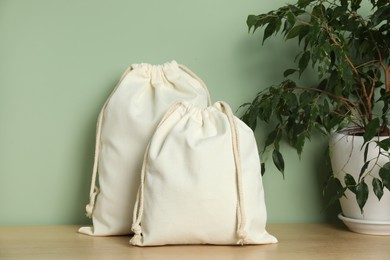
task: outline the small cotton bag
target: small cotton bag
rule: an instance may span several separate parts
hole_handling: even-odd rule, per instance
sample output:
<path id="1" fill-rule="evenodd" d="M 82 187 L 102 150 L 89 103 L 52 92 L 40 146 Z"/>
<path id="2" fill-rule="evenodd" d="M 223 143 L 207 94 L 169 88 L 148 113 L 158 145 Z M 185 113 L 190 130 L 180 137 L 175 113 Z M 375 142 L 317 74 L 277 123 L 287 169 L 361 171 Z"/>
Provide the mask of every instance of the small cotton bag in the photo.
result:
<path id="1" fill-rule="evenodd" d="M 186 100 L 201 107 L 207 107 L 210 103 L 209 93 L 203 81 L 186 67 L 173 61 L 161 65 L 141 64 L 134 64 L 126 70 L 116 87 L 104 105 L 100 113 L 97 124 L 95 156 L 90 193 L 90 201 L 86 208 L 88 216 L 92 217 L 93 227 L 83 227 L 79 229 L 80 233 L 96 236 L 121 235 L 131 234 L 132 210 L 130 205 L 134 205 L 139 184 L 143 158 L 147 145 L 156 127 L 171 104 L 179 100 Z"/>
<path id="2" fill-rule="evenodd" d="M 276 243 L 277 239 L 265 231 L 266 221 L 266 211 L 259 158 L 255 139 L 252 130 L 232 114 L 230 107 L 226 103 L 218 102 L 207 108 L 200 108 L 187 102 L 177 102 L 169 109 L 157 128 L 148 146 L 144 158 L 140 185 L 134 210 L 132 229 L 135 234 L 129 243 L 138 246 L 151 246 L 173 244 L 263 244 Z"/>

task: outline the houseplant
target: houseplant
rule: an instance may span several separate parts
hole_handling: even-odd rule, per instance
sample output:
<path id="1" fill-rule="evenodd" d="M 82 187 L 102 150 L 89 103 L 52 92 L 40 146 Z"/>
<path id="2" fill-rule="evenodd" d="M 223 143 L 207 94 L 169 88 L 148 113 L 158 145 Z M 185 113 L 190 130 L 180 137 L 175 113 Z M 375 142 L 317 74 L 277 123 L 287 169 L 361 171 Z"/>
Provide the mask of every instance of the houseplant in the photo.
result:
<path id="1" fill-rule="evenodd" d="M 271 123 L 272 129 L 266 139 L 264 149 L 271 150 L 274 164 L 284 177 L 284 160 L 280 142 L 284 138 L 301 154 L 306 142 L 316 130 L 332 137 L 342 129 L 344 134 L 351 135 L 352 139 L 360 137 L 362 141 L 359 148 L 363 162 L 355 176 L 350 172 L 344 170 L 342 178 L 334 171 L 330 174 L 325 187 L 334 191 L 329 203 L 335 202 L 350 193 L 356 198 L 354 202 L 362 214 L 369 196 L 375 195 L 378 201 L 390 190 L 390 164 L 388 151 L 390 147 L 389 131 L 390 97 L 390 0 L 299 0 L 294 4 L 287 4 L 275 10 L 257 15 L 249 15 L 247 19 L 248 30 L 253 32 L 263 28 L 263 43 L 272 36 L 279 34 L 289 41 L 294 40 L 299 43 L 299 52 L 294 61 L 297 67 L 284 70 L 282 82 L 277 85 L 271 86 L 258 93 L 251 102 L 242 105 L 244 112 L 242 118 L 252 129 L 256 128 L 258 120 Z M 311 86 L 306 86 L 297 79 L 309 66 L 318 76 L 318 82 Z M 368 156 L 372 147 L 377 148 L 376 157 Z M 378 155 L 385 157 L 379 164 Z M 351 156 L 347 157 L 346 163 L 351 160 Z"/>

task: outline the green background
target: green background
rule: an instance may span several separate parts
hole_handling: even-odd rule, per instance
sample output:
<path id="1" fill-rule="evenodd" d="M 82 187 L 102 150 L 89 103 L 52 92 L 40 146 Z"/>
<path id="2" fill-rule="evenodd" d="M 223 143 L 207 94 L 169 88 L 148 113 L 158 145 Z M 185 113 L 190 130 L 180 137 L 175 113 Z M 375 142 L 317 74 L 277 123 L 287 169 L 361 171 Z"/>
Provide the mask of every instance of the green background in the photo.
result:
<path id="1" fill-rule="evenodd" d="M 246 15 L 265 12 L 284 4 L 286 0 L 263 1 L 259 0 L 198 0 L 194 1 L 174 0 L 98 0 L 0 0 L 0 225 L 55 224 L 75 224 L 88 223 L 84 209 L 87 202 L 94 155 L 95 127 L 97 116 L 104 102 L 126 68 L 133 63 L 145 63 L 159 64 L 173 60 L 185 65 L 203 79 L 208 86 L 213 101 L 224 100 L 236 111 L 241 103 L 250 101 L 257 92 L 268 85 L 280 82 L 283 70 L 292 67 L 291 58 L 296 55 L 296 46 L 284 43 L 280 37 L 271 39 L 261 47 L 261 32 L 254 34 L 248 32 L 246 25 Z M 306 147 L 301 162 L 294 151 L 287 147 L 286 168 L 286 180 L 282 178 L 267 156 L 267 172 L 264 178 L 269 223 L 325 222 L 333 219 L 337 213 L 337 207 L 325 213 L 321 212 L 324 205 L 321 193 L 324 149 L 327 142 L 326 138 L 318 136 Z M 267 126 L 262 124 L 256 133 L 260 149 Z M 314 77 L 308 72 L 302 79 L 310 82 Z"/>

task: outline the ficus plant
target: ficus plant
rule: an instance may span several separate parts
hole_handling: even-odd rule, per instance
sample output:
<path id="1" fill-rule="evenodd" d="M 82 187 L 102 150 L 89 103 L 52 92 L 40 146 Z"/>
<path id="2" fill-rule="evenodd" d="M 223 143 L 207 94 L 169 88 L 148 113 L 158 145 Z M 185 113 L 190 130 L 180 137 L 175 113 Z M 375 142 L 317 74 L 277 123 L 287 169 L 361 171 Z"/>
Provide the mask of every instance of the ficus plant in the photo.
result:
<path id="1" fill-rule="evenodd" d="M 285 163 L 280 144 L 282 139 L 287 140 L 300 156 L 306 143 L 316 130 L 327 135 L 348 127 L 354 127 L 355 133 L 364 137 L 363 153 L 365 162 L 357 179 L 346 173 L 344 186 L 331 172 L 327 181 L 326 189 L 330 187 L 335 191 L 331 203 L 342 197 L 347 189 L 351 190 L 356 196 L 357 203 L 362 211 L 367 200 L 369 191 L 368 185 L 372 185 L 375 194 L 380 200 L 385 189 L 390 190 L 390 160 L 380 168 L 379 178 L 374 178 L 372 183 L 366 183 L 366 176 L 371 174 L 370 170 L 375 163 L 367 158 L 368 145 L 374 143 L 381 148 L 380 152 L 389 158 L 390 138 L 385 138 L 379 142 L 374 136 L 389 136 L 390 66 L 390 0 L 299 0 L 294 4 L 288 4 L 267 13 L 247 16 L 247 24 L 250 32 L 263 31 L 262 43 L 276 35 L 280 35 L 287 41 L 297 41 L 300 50 L 294 61 L 295 67 L 285 69 L 281 83 L 265 88 L 256 95 L 252 101 L 241 106 L 244 111 L 242 118 L 254 131 L 259 120 L 272 124 L 271 130 L 266 137 L 264 150 L 270 151 L 276 168 L 284 175 Z M 309 67 L 318 77 L 318 83 L 308 86 L 300 82 L 300 76 Z"/>

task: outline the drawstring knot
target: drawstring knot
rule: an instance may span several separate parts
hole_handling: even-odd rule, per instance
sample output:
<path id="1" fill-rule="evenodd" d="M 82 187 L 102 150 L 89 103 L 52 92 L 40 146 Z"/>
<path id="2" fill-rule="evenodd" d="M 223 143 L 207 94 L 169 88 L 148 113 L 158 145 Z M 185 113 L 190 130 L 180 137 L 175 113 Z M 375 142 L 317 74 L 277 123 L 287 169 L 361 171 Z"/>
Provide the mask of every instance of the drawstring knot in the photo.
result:
<path id="1" fill-rule="evenodd" d="M 99 192 L 99 189 L 96 187 L 95 187 L 93 192 L 90 195 L 90 203 L 86 205 L 86 216 L 90 218 L 91 218 L 93 213 L 95 201 L 96 197 Z"/>
<path id="2" fill-rule="evenodd" d="M 247 232 L 243 230 L 239 230 L 237 231 L 238 239 L 237 244 L 244 245 L 246 242 Z"/>
<path id="3" fill-rule="evenodd" d="M 133 224 L 131 229 L 134 233 L 134 235 L 129 242 L 131 244 L 137 246 L 141 246 L 142 244 L 142 234 L 141 236 L 142 231 L 141 226 L 138 224 Z"/>
<path id="4" fill-rule="evenodd" d="M 140 235 L 142 231 L 142 230 L 140 225 L 138 224 L 133 224 L 131 230 L 135 233 L 133 234 Z"/>

